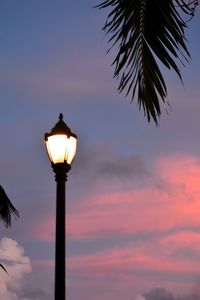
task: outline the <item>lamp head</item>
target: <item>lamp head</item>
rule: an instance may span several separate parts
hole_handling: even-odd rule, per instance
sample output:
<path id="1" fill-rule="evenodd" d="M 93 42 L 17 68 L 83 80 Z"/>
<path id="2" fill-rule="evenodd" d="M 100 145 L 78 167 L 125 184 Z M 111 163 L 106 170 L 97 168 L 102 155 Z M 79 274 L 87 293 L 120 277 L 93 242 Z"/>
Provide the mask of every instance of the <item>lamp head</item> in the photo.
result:
<path id="1" fill-rule="evenodd" d="M 69 128 L 63 120 L 63 114 L 59 114 L 59 120 L 52 129 L 50 133 L 46 133 L 45 136 L 45 140 L 47 151 L 49 158 L 53 165 L 54 164 L 66 163 L 70 166 L 75 156 L 77 147 L 77 136 L 71 132 L 70 128 Z"/>

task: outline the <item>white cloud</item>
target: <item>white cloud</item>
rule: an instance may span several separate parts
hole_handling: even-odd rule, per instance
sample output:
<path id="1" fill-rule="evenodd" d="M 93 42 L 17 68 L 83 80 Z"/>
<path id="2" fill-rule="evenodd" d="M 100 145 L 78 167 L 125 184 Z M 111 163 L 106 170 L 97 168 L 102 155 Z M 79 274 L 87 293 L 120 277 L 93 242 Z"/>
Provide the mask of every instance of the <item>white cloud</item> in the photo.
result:
<path id="1" fill-rule="evenodd" d="M 21 283 L 23 278 L 26 274 L 31 272 L 31 263 L 29 257 L 25 256 L 24 250 L 15 240 L 8 238 L 4 238 L 0 240 L 0 261 L 6 269 L 8 273 L 7 275 L 3 270 L 0 270 L 0 299 L 7 300 L 20 300 L 17 295 L 17 292 L 20 288 Z"/>

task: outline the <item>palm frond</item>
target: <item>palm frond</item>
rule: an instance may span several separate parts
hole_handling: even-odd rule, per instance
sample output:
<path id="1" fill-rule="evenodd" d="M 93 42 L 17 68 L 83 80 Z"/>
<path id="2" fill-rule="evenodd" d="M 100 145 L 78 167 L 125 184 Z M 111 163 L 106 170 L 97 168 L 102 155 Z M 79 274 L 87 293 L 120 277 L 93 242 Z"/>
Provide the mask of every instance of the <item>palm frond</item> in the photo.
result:
<path id="1" fill-rule="evenodd" d="M 111 11 L 103 28 L 110 37 L 111 47 L 119 46 L 113 64 L 115 66 L 114 77 L 120 78 L 118 88 L 119 92 L 125 91 L 126 96 L 131 94 L 131 103 L 137 94 L 137 103 L 140 110 L 142 106 L 145 115 L 149 122 L 152 117 L 156 124 L 161 114 L 160 101 L 166 103 L 167 89 L 162 73 L 158 65 L 159 60 L 166 68 L 174 70 L 182 82 L 181 74 L 177 62 L 183 57 L 187 60 L 190 56 L 185 43 L 185 31 L 186 23 L 181 16 L 180 10 L 188 15 L 192 13 L 192 1 L 188 4 L 183 0 L 107 0 L 96 6 L 101 9 L 110 7 Z"/>
<path id="2" fill-rule="evenodd" d="M 199 0 L 188 0 L 187 2 L 184 0 L 174 0 L 174 1 L 177 6 L 177 7 L 181 8 L 181 9 L 184 13 L 193 17 L 196 9 L 200 2 Z"/>
<path id="3" fill-rule="evenodd" d="M 7 227 L 11 225 L 11 217 L 12 213 L 15 217 L 19 217 L 19 214 L 17 210 L 13 205 L 9 199 L 1 185 L 0 186 L 0 219 L 5 223 L 3 224 Z"/>
<path id="4" fill-rule="evenodd" d="M 2 268 L 8 275 L 8 273 L 4 266 L 0 263 L 0 268 Z"/>

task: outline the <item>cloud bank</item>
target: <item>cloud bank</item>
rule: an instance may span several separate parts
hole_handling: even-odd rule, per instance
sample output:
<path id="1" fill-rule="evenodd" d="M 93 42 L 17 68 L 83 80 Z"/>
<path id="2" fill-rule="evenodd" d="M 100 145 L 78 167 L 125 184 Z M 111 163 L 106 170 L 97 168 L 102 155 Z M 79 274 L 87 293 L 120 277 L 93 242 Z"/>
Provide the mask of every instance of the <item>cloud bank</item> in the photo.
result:
<path id="1" fill-rule="evenodd" d="M 0 240 L 0 258 L 1 262 L 7 270 L 8 274 L 7 274 L 2 270 L 0 270 L 0 299 L 5 300 L 30 300 L 27 298 L 22 298 L 24 299 L 18 297 L 18 293 L 20 290 L 20 286 L 24 277 L 31 272 L 31 263 L 29 257 L 25 256 L 24 250 L 15 240 L 8 238 L 4 238 Z"/>
<path id="2" fill-rule="evenodd" d="M 195 292 L 191 292 L 190 294 L 182 295 L 175 295 L 171 292 L 167 290 L 164 288 L 156 288 L 149 291 L 150 292 L 145 293 L 141 296 L 138 297 L 141 297 L 145 300 L 200 300 L 200 294 Z M 137 298 L 134 300 L 138 300 Z"/>

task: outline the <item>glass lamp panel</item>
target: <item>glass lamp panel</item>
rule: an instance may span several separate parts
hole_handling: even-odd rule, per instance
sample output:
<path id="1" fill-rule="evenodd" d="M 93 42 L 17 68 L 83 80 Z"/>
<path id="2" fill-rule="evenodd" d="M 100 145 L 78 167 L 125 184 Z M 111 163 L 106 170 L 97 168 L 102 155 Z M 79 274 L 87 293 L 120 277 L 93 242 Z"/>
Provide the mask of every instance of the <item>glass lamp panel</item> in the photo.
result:
<path id="1" fill-rule="evenodd" d="M 47 150 L 50 159 L 54 164 L 59 163 L 63 163 L 66 159 L 68 149 L 69 141 L 69 137 L 68 139 L 66 135 L 53 135 L 48 137 L 46 142 Z"/>
<path id="2" fill-rule="evenodd" d="M 77 139 L 75 137 L 71 136 L 70 136 L 68 148 L 68 153 L 67 158 L 66 160 L 68 164 L 71 164 L 75 156 L 77 148 Z"/>

